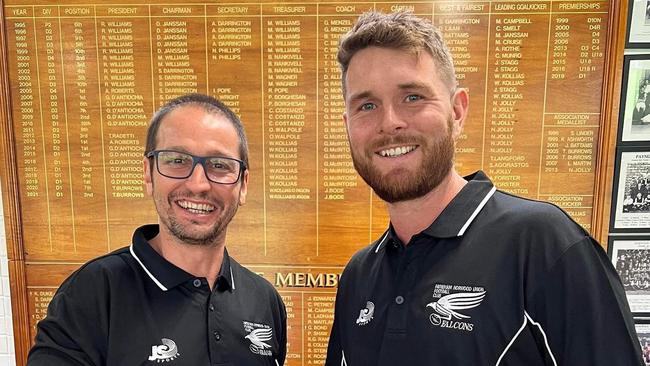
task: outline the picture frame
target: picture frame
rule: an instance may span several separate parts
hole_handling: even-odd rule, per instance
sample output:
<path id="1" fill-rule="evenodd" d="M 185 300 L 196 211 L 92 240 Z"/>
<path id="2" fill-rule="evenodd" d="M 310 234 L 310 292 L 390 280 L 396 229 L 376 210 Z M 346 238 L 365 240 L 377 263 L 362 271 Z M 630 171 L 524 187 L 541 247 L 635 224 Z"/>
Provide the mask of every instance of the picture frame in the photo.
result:
<path id="1" fill-rule="evenodd" d="M 628 31 L 625 48 L 650 48 L 650 13 L 648 9 L 650 5 L 650 0 L 630 0 L 628 8 L 627 27 Z"/>
<path id="2" fill-rule="evenodd" d="M 610 217 L 610 233 L 650 233 L 650 148 L 641 146 L 617 147 L 614 174 L 614 182 L 612 192 L 612 213 Z"/>
<path id="3" fill-rule="evenodd" d="M 650 317 L 650 235 L 644 236 L 610 236 L 608 242 L 608 255 L 612 263 L 619 275 L 623 284 L 628 302 L 631 310 L 635 317 Z"/>
<path id="4" fill-rule="evenodd" d="M 645 366 L 650 366 L 650 319 L 642 319 L 644 320 L 635 319 L 635 328 L 639 341 L 641 348 L 642 355 Z"/>
<path id="5" fill-rule="evenodd" d="M 650 146 L 650 54 L 646 55 L 628 55 L 624 56 L 623 74 L 620 109 L 619 110 L 619 120 L 618 137 L 619 145 L 645 145 Z"/>

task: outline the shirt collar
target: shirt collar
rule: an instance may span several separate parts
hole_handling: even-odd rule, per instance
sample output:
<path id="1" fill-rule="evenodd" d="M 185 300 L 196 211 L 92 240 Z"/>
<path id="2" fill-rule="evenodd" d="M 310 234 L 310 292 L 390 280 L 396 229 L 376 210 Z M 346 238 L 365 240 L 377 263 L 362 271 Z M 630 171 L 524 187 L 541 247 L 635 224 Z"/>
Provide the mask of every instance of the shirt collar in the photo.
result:
<path id="1" fill-rule="evenodd" d="M 152 239 L 159 233 L 159 226 L 151 224 L 139 227 L 133 234 L 132 243 L 129 249 L 131 254 L 149 277 L 161 290 L 166 291 L 188 281 L 197 278 L 168 261 L 152 248 L 148 241 Z M 233 272 L 231 267 L 230 260 L 227 250 L 224 249 L 224 255 L 219 275 L 216 282 L 216 288 L 234 290 L 235 286 Z"/>
<path id="2" fill-rule="evenodd" d="M 496 188 L 484 172 L 478 171 L 468 176 L 464 177 L 468 182 L 452 200 L 433 223 L 428 227 L 421 232 L 437 238 L 449 238 L 462 236 L 495 192 Z M 391 224 L 388 230 L 380 239 L 376 247 L 376 251 L 392 242 L 399 242 L 395 234 Z"/>
<path id="3" fill-rule="evenodd" d="M 231 292 L 235 290 L 235 282 L 230 258 L 226 248 L 224 248 L 224 251 L 222 263 L 219 275 L 216 281 L 217 289 L 222 290 L 230 290 Z"/>

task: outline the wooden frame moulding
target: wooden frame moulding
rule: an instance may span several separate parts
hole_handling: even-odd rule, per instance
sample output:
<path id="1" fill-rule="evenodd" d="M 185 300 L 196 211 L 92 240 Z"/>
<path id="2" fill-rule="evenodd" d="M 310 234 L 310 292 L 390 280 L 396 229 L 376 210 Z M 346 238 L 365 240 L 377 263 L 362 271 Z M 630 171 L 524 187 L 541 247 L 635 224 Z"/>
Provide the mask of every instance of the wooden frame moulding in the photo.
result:
<path id="1" fill-rule="evenodd" d="M 608 240 L 614 170 L 616 142 L 618 131 L 618 122 L 623 64 L 623 56 L 625 48 L 628 6 L 628 1 L 618 0 L 612 0 L 609 5 L 610 10 L 608 40 L 606 53 L 603 86 L 603 95 L 601 101 L 601 125 L 598 143 L 598 149 L 594 187 L 594 202 L 592 210 L 592 235 L 600 242 L 602 246 L 606 247 Z"/>
<path id="2" fill-rule="evenodd" d="M 0 157 L 0 184 L 2 188 L 9 275 L 16 365 L 25 365 L 30 344 L 29 320 L 25 271 L 25 264 L 22 237 L 22 230 L 20 210 L 19 189 L 16 161 L 16 152 L 13 133 L 10 103 L 10 92 L 8 74 L 6 26 L 4 12 L 4 1 L 0 0 Z"/>

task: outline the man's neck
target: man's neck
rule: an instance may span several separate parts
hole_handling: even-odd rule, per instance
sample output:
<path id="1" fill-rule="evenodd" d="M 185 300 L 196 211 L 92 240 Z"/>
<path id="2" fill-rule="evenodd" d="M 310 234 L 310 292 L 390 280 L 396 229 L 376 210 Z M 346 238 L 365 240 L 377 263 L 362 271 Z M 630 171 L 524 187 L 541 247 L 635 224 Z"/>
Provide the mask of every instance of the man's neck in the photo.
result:
<path id="1" fill-rule="evenodd" d="M 193 275 L 199 277 L 205 277 L 211 288 L 212 288 L 219 274 L 224 257 L 225 241 L 225 232 L 222 239 L 210 245 L 199 245 L 189 244 L 182 242 L 166 231 L 164 225 L 160 224 L 160 231 L 158 235 L 149 241 L 152 248 L 168 261 L 176 266 Z"/>
<path id="2" fill-rule="evenodd" d="M 412 237 L 428 227 L 435 221 L 444 209 L 460 191 L 467 182 L 456 171 L 452 169 L 447 177 L 435 188 L 430 192 L 419 198 L 407 201 L 387 204 L 391 223 L 398 237 L 404 244 L 408 244 Z"/>

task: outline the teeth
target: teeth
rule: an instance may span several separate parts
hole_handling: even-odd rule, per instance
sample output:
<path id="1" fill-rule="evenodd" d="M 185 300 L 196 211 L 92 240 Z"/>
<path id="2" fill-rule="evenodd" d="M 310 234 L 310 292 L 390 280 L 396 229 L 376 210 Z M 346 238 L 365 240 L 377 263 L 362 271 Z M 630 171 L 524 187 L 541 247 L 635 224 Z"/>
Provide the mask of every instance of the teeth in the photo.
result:
<path id="1" fill-rule="evenodd" d="M 399 147 L 383 150 L 382 150 L 378 153 L 383 157 L 395 157 L 400 156 L 412 151 L 417 147 L 415 146 L 401 146 L 403 147 Z"/>
<path id="2" fill-rule="evenodd" d="M 197 213 L 207 213 L 211 212 L 215 209 L 214 206 L 207 204 L 199 204 L 186 201 L 179 201 L 178 203 L 181 207 L 190 211 L 190 212 Z"/>

